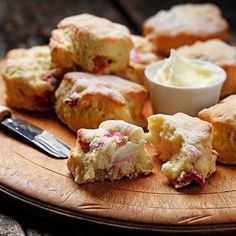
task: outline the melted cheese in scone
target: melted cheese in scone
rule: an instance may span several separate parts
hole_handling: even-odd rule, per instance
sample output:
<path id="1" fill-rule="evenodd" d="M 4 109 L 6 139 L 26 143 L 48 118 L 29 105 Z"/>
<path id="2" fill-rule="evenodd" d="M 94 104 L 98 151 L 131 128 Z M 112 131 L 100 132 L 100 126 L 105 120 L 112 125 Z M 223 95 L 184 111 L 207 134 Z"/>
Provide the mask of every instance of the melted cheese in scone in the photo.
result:
<path id="1" fill-rule="evenodd" d="M 91 182 L 99 180 L 102 181 L 106 179 L 114 180 L 119 179 L 125 176 L 130 178 L 134 178 L 142 174 L 145 175 L 150 174 L 152 170 L 152 161 L 150 156 L 145 147 L 146 144 L 145 135 L 142 128 L 127 123 L 119 120 L 115 121 L 112 120 L 101 123 L 98 129 L 82 129 L 78 130 L 78 137 L 76 142 L 76 146 L 72 149 L 68 162 L 68 167 L 74 177 L 76 183 L 82 183 Z"/>
<path id="2" fill-rule="evenodd" d="M 168 179 L 173 183 L 176 188 L 179 188 L 189 184 L 193 181 L 197 182 L 198 185 L 203 186 L 205 179 L 211 175 L 216 169 L 215 165 L 216 159 L 216 154 L 212 149 L 211 138 L 212 140 L 211 130 L 211 126 L 208 122 L 204 122 L 197 118 L 194 118 L 181 113 L 178 113 L 172 116 L 159 114 L 148 117 L 148 128 L 149 132 L 147 135 L 148 141 L 152 143 L 161 160 L 165 162 L 162 166 L 162 170 Z"/>

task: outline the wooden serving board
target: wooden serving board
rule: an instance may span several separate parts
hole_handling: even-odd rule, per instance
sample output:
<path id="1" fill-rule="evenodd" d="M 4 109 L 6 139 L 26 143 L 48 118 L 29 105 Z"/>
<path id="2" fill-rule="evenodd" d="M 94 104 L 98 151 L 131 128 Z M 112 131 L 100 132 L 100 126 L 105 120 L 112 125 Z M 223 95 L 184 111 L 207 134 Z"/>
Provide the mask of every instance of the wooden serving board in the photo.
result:
<path id="1" fill-rule="evenodd" d="M 6 193 L 28 203 L 55 213 L 69 217 L 88 220 L 100 223 L 124 227 L 164 231 L 172 230 L 175 231 L 212 231 L 230 228 L 236 229 L 236 167 L 220 165 L 217 166 L 217 171 L 213 176 L 209 178 L 203 189 L 192 186 L 177 191 L 173 187 L 169 185 L 165 177 L 160 171 L 160 162 L 154 156 L 155 167 L 153 175 L 146 177 L 141 177 L 133 180 L 125 179 L 114 182 L 92 183 L 81 185 L 74 184 L 66 165 L 66 160 L 57 160 L 53 159 L 9 135 L 0 130 L 0 178 L 1 190 Z M 76 136 L 68 129 L 57 120 L 54 113 L 21 112 L 13 110 L 13 116 L 22 118 L 35 124 L 53 133 L 70 145 L 74 143 Z M 4 85 L 2 79 L 0 81 L 0 104 L 4 104 Z M 0 68 L 4 67 L 0 64 Z"/>

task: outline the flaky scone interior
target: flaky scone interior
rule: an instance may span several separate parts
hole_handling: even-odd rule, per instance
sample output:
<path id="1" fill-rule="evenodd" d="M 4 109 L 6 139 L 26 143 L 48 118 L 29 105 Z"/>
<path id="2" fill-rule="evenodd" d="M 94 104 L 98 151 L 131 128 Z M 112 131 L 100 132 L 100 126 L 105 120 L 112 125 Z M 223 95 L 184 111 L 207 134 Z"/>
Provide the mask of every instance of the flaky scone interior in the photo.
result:
<path id="1" fill-rule="evenodd" d="M 104 181 L 105 179 L 112 180 L 117 180 L 123 177 L 134 178 L 140 175 L 149 175 L 152 171 L 152 159 L 146 148 L 146 142 L 145 135 L 142 128 L 125 122 L 120 120 L 111 120 L 101 123 L 98 129 L 79 129 L 77 135 L 77 139 L 75 147 L 71 151 L 68 161 L 68 167 L 74 178 L 75 182 L 79 183 L 79 184 L 96 181 Z"/>
<path id="2" fill-rule="evenodd" d="M 152 143 L 158 154 L 160 159 L 164 162 L 161 169 L 171 183 L 177 188 L 185 186 L 195 181 L 199 186 L 203 186 L 206 180 L 216 169 L 215 162 L 216 164 L 216 154 L 212 149 L 211 140 L 212 142 L 211 125 L 207 122 L 201 121 L 200 119 L 191 117 L 182 113 L 178 113 L 172 116 L 159 114 L 148 117 L 148 128 L 149 132 L 147 136 L 148 141 Z"/>

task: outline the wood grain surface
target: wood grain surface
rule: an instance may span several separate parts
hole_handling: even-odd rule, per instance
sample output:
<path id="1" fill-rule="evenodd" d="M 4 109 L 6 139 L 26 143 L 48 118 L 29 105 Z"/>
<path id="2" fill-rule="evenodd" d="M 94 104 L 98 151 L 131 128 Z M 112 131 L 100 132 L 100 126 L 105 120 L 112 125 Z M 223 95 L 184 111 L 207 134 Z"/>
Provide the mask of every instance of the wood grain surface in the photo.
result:
<path id="1" fill-rule="evenodd" d="M 224 227 L 224 224 L 229 224 L 236 229 L 236 167 L 220 165 L 217 166 L 217 171 L 207 182 L 203 189 L 199 189 L 193 186 L 176 191 L 173 187 L 169 185 L 165 177 L 160 171 L 160 163 L 156 157 L 154 157 L 155 167 L 153 175 L 132 180 L 124 179 L 114 182 L 92 183 L 81 185 L 74 183 L 66 166 L 66 160 L 56 160 L 49 157 L 6 133 L 1 130 L 0 135 L 0 183 L 3 190 L 16 197 L 29 203 L 55 211 L 59 214 L 65 214 L 74 218 L 95 219 L 96 222 L 112 222 L 116 225 L 129 225 L 137 228 L 142 225 L 150 229 L 163 225 L 177 230 L 178 226 L 182 228 L 186 226 L 186 229 L 204 230 L 204 226 L 214 225 L 214 227 Z M 53 133 L 72 146 L 75 140 L 75 135 L 59 122 L 53 112 L 49 113 L 24 112 L 13 110 L 13 116 L 22 118 L 31 122 Z M 4 104 L 4 88 L 2 78 L 0 80 L 0 104 Z M 0 67 L 3 68 L 3 63 Z"/>

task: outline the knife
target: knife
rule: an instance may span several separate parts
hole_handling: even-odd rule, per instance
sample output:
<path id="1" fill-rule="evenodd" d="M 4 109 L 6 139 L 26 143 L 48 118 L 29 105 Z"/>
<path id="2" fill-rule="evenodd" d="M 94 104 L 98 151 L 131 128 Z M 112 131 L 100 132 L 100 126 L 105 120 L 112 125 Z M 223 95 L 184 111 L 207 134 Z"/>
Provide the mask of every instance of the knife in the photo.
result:
<path id="1" fill-rule="evenodd" d="M 29 141 L 31 144 L 35 145 L 41 150 L 45 152 L 55 159 L 64 159 L 68 157 L 70 151 L 70 147 L 68 145 L 58 138 L 51 133 L 40 128 L 22 119 L 18 118 L 12 118 L 11 115 L 11 111 L 6 107 L 0 105 L 0 125 L 12 131 L 25 140 Z"/>

